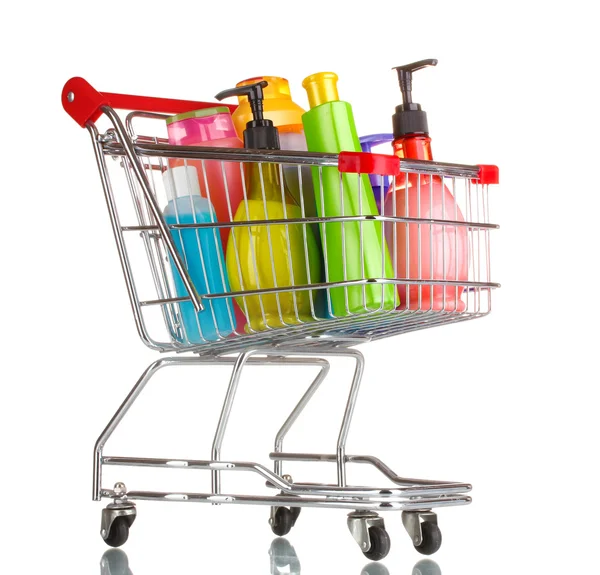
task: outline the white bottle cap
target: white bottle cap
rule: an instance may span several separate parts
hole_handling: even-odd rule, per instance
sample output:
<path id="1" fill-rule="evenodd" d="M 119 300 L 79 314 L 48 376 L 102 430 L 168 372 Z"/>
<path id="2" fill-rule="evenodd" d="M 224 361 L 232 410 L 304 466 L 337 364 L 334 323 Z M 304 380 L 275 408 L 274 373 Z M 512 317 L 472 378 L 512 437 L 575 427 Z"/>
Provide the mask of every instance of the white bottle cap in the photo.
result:
<path id="1" fill-rule="evenodd" d="M 180 197 L 184 197 L 192 195 L 201 195 L 198 177 L 198 172 L 195 166 L 181 166 L 173 168 L 168 168 L 162 175 L 166 193 L 169 201 Z"/>

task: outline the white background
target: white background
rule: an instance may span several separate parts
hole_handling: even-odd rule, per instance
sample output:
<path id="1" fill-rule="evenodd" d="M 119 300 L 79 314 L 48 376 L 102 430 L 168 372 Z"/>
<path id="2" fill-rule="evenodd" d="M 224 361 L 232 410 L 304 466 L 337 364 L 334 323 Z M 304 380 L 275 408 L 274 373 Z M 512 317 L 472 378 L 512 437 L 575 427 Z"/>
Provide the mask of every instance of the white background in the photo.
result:
<path id="1" fill-rule="evenodd" d="M 400 98 L 392 66 L 435 56 L 440 65 L 415 77 L 414 97 L 428 113 L 435 157 L 443 161 L 498 164 L 501 169 L 501 186 L 493 190 L 492 219 L 503 226 L 494 236 L 492 276 L 504 286 L 495 294 L 493 314 L 480 321 L 410 334 L 363 346 L 368 366 L 347 450 L 378 455 L 403 475 L 472 481 L 473 506 L 440 511 L 444 545 L 435 558 L 444 574 L 599 572 L 593 552 L 598 548 L 598 337 L 598 184 L 599 126 L 597 76 L 599 52 L 597 22 L 591 2 L 249 2 L 13 2 L 3 8 L 1 42 L 2 58 L 2 283 L 1 453 L 3 573 L 97 573 L 104 546 L 98 534 L 101 504 L 91 502 L 92 447 L 95 439 L 140 373 L 157 356 L 140 343 L 133 324 L 89 138 L 62 110 L 59 94 L 66 79 L 79 74 L 103 91 L 203 100 L 244 78 L 264 74 L 288 77 L 295 102 L 307 106 L 301 81 L 307 74 L 330 69 L 338 72 L 340 97 L 352 103 L 361 134 L 391 130 L 391 115 Z M 267 551 L 273 538 L 266 522 L 268 509 L 142 503 L 126 550 L 133 573 L 269 572 Z M 225 370 L 160 375 L 107 448 L 106 454 L 206 457 L 226 379 Z M 265 462 L 275 430 L 307 381 L 304 372 L 287 373 L 273 368 L 244 378 L 224 455 Z M 358 573 L 366 562 L 347 532 L 343 511 L 305 510 L 290 536 L 305 573 Z M 349 371 L 341 371 L 324 388 L 319 401 L 290 440 L 290 449 L 333 450 Z M 408 573 L 418 558 L 396 515 L 386 516 L 393 549 L 385 563 L 391 573 Z M 191 473 L 172 480 L 198 490 L 206 489 L 208 477 Z M 304 479 L 333 477 L 334 467 L 299 469 Z M 140 488 L 160 486 L 163 476 L 149 471 Z"/>

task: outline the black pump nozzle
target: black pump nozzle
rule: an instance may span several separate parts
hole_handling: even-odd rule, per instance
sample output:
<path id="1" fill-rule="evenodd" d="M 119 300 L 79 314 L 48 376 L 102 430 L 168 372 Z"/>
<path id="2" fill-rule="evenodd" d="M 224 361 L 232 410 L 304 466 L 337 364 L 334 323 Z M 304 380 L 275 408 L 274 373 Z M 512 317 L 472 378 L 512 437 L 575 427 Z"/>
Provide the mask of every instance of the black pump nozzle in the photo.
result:
<path id="1" fill-rule="evenodd" d="M 280 149 L 278 131 L 271 120 L 264 118 L 263 113 L 263 88 L 267 88 L 268 82 L 263 80 L 259 82 L 222 91 L 215 96 L 218 101 L 232 96 L 247 95 L 248 99 L 254 119 L 248 122 L 244 131 L 244 145 L 246 148 L 259 149 Z"/>
<path id="2" fill-rule="evenodd" d="M 428 128 L 426 112 L 422 111 L 421 106 L 412 102 L 412 73 L 429 66 L 434 66 L 438 64 L 438 59 L 428 59 L 393 68 L 397 71 L 403 100 L 403 104 L 396 107 L 396 112 L 393 116 L 394 138 L 399 138 L 409 134 L 428 134 Z"/>

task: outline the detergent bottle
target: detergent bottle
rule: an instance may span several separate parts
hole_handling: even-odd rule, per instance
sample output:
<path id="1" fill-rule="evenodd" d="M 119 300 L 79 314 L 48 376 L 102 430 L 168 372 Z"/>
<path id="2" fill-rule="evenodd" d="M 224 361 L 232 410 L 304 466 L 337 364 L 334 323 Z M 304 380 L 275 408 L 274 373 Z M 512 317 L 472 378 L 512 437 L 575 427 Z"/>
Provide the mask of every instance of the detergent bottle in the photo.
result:
<path id="1" fill-rule="evenodd" d="M 275 76 L 261 76 L 238 82 L 237 87 L 241 87 L 253 84 L 260 81 L 265 81 L 269 84 L 263 89 L 264 100 L 263 105 L 263 113 L 265 118 L 271 120 L 279 132 L 280 149 L 288 151 L 306 151 L 307 147 L 302 120 L 305 110 L 292 100 L 288 79 Z M 304 208 L 304 216 L 313 217 L 317 216 L 312 177 L 310 167 L 287 164 L 283 164 L 283 171 L 285 182 L 290 192 L 298 204 Z M 239 94 L 238 99 L 239 104 L 232 114 L 233 121 L 238 135 L 242 139 L 247 122 L 253 120 L 253 116 L 247 94 Z M 318 237 L 318 226 L 313 226 L 313 231 Z"/>
<path id="2" fill-rule="evenodd" d="M 226 256 L 228 274 L 233 291 L 241 291 L 276 288 L 282 291 L 261 295 L 240 296 L 237 301 L 247 320 L 246 331 L 250 332 L 310 322 L 316 319 L 316 295 L 313 290 L 292 291 L 293 286 L 304 286 L 321 281 L 321 257 L 310 225 L 301 223 L 252 225 L 252 220 L 298 219 L 302 217 L 300 208 L 280 176 L 279 164 L 270 162 L 253 162 L 248 164 L 247 195 L 242 201 L 234 217 L 234 222 L 247 222 L 247 225 L 234 227 L 228 241 Z M 263 114 L 263 90 L 267 85 L 266 80 L 217 93 L 216 99 L 221 99 L 242 94 L 247 95 L 254 119 L 248 122 L 243 134 L 245 147 L 260 150 L 280 150 L 278 130 Z"/>
<path id="3" fill-rule="evenodd" d="M 419 284 L 399 285 L 400 308 L 424 311 L 464 311 L 465 303 L 460 299 L 465 287 L 458 284 L 450 285 L 426 284 L 427 280 L 467 281 L 468 277 L 468 258 L 467 227 L 458 225 L 395 222 L 386 225 L 386 238 L 394 259 L 397 277 L 409 280 L 419 280 Z M 435 219 L 461 222 L 465 220 L 453 195 L 440 176 L 401 172 L 390 187 L 386 195 L 382 214 L 389 216 L 425 219 Z M 401 159 L 433 160 L 426 112 L 422 110 L 420 105 L 412 102 L 412 73 L 428 66 L 436 66 L 437 60 L 429 59 L 394 68 L 398 74 L 403 103 L 397 107 L 393 119 L 393 151 Z"/>

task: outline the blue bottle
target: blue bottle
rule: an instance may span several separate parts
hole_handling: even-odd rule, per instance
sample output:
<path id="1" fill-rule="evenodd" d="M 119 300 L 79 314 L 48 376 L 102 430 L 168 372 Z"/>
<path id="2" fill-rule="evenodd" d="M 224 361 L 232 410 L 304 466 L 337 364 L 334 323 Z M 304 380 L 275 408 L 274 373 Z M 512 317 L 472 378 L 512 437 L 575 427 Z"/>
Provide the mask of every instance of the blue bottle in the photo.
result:
<path id="1" fill-rule="evenodd" d="M 171 230 L 172 237 L 199 295 L 222 293 L 230 291 L 220 233 L 216 228 Z M 217 221 L 214 209 L 209 201 L 201 196 L 197 169 L 193 166 L 180 166 L 167 170 L 163 175 L 166 191 L 170 200 L 163 213 L 167 225 L 213 223 Z M 235 330 L 235 318 L 233 305 L 230 297 L 212 300 L 203 299 L 204 310 L 197 314 L 190 301 L 179 304 L 183 327 L 181 342 L 196 344 L 217 340 L 227 336 Z M 190 297 L 179 274 L 171 261 L 171 266 L 177 297 Z"/>

